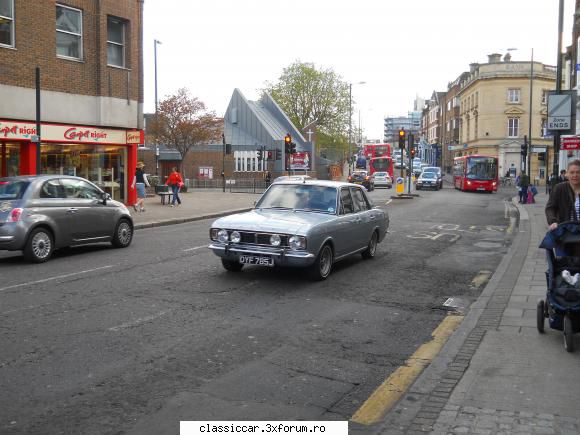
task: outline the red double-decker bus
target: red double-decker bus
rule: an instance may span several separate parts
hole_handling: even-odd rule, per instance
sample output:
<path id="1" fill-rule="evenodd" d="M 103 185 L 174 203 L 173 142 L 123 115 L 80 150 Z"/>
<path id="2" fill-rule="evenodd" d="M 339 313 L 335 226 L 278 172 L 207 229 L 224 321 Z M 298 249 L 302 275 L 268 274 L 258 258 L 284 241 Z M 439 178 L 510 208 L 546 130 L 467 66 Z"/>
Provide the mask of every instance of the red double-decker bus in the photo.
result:
<path id="1" fill-rule="evenodd" d="M 454 158 L 454 167 L 453 171 L 454 187 L 462 191 L 475 191 L 496 192 L 498 187 L 498 158 L 493 156 L 473 155 Z"/>
<path id="2" fill-rule="evenodd" d="M 387 143 L 382 143 L 380 144 L 363 144 L 363 150 L 364 156 L 369 160 L 376 157 L 392 157 L 391 149 L 391 145 Z"/>
<path id="3" fill-rule="evenodd" d="M 369 174 L 371 175 L 377 172 L 388 172 L 392 180 L 393 177 L 393 162 L 392 157 L 376 157 L 369 160 Z"/>

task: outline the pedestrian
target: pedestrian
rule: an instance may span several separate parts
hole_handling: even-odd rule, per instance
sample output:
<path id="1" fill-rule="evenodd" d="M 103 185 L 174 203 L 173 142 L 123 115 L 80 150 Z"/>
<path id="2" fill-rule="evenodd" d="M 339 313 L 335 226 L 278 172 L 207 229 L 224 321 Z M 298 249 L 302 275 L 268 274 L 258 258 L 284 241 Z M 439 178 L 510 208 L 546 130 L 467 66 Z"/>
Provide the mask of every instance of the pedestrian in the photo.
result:
<path id="1" fill-rule="evenodd" d="M 566 171 L 565 169 L 562 169 L 558 178 L 558 183 L 564 182 L 568 180 L 567 176 Z"/>
<path id="2" fill-rule="evenodd" d="M 270 171 L 268 171 L 265 173 L 265 177 L 266 187 L 270 187 L 269 186 L 271 182 L 271 175 Z"/>
<path id="3" fill-rule="evenodd" d="M 138 162 L 131 186 L 132 188 L 136 188 L 138 201 L 132 206 L 136 212 L 145 212 L 144 201 L 146 197 L 146 190 L 145 188 L 150 186 L 146 175 L 143 170 L 145 166 L 143 162 Z"/>
<path id="4" fill-rule="evenodd" d="M 521 171 L 519 177 L 517 185 L 519 194 L 519 203 L 525 204 L 527 202 L 528 188 L 529 184 L 530 184 L 529 180 L 529 176 L 524 172 L 526 171 Z"/>
<path id="5" fill-rule="evenodd" d="M 568 221 L 580 221 L 580 160 L 574 160 L 569 163 L 567 173 L 568 181 L 562 182 L 555 185 L 550 196 L 545 208 L 545 212 L 550 231 L 557 228 L 558 224 Z"/>
<path id="6" fill-rule="evenodd" d="M 181 200 L 179 196 L 179 191 L 183 184 L 183 180 L 180 173 L 178 172 L 177 167 L 173 167 L 171 172 L 166 183 L 172 190 L 172 200 L 171 207 L 174 207 L 177 200 L 178 206 L 181 205 Z"/>

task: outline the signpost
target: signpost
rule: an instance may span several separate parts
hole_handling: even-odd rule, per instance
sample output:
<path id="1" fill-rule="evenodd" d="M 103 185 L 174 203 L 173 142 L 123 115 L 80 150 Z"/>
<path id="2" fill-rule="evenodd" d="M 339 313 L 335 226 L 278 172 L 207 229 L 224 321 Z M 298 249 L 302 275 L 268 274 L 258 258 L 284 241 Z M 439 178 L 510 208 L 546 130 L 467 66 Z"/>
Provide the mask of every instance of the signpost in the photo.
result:
<path id="1" fill-rule="evenodd" d="M 548 130 L 571 130 L 572 103 L 572 95 L 568 94 L 548 94 Z"/>
<path id="2" fill-rule="evenodd" d="M 561 139 L 561 145 L 560 149 L 563 150 L 575 150 L 580 149 L 580 137 L 576 136 L 562 136 Z"/>
<path id="3" fill-rule="evenodd" d="M 402 195 L 404 192 L 404 179 L 401 177 L 397 177 L 396 182 L 396 192 L 398 195 Z"/>

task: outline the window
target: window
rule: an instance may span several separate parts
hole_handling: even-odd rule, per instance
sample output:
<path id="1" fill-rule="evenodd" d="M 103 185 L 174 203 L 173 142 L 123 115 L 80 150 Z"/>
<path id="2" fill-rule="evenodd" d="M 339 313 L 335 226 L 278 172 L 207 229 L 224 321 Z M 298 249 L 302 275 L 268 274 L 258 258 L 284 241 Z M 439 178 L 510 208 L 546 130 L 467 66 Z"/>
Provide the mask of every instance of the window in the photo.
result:
<path id="1" fill-rule="evenodd" d="M 56 36 L 57 56 L 67 58 L 81 60 L 83 55 L 82 50 L 82 13 L 80 10 L 61 5 L 56 5 Z"/>
<path id="2" fill-rule="evenodd" d="M 518 137 L 519 133 L 519 118 L 508 118 L 508 137 Z"/>
<path id="3" fill-rule="evenodd" d="M 548 95 L 549 91 L 547 90 L 542 90 L 542 96 L 541 103 L 542 105 L 546 105 L 547 103 Z"/>
<path id="4" fill-rule="evenodd" d="M 508 103 L 520 103 L 520 89 L 516 89 L 512 88 L 513 89 L 508 89 Z"/>
<path id="5" fill-rule="evenodd" d="M 14 0 L 0 0 L 0 46 L 14 47 Z"/>
<path id="6" fill-rule="evenodd" d="M 360 188 L 356 187 L 351 187 L 351 194 L 354 201 L 354 208 L 356 212 L 361 211 L 363 211 L 371 209 L 370 205 L 367 202 L 365 198 L 364 194 Z"/>
<path id="7" fill-rule="evenodd" d="M 354 205 L 348 188 L 342 188 L 341 191 L 341 195 L 340 214 L 349 214 L 354 212 Z"/>
<path id="8" fill-rule="evenodd" d="M 108 17 L 107 24 L 107 61 L 108 65 L 125 68 L 127 66 L 126 61 L 126 21 L 113 17 Z"/>
<path id="9" fill-rule="evenodd" d="M 40 198 L 50 198 L 54 199 L 61 198 L 61 199 L 66 197 L 64 190 L 58 179 L 53 179 L 45 182 L 41 188 L 40 193 Z"/>
<path id="10" fill-rule="evenodd" d="M 93 200 L 101 198 L 101 192 L 94 186 L 82 180 L 72 179 L 68 179 L 64 178 L 60 180 L 66 194 L 66 198 L 87 199 Z"/>

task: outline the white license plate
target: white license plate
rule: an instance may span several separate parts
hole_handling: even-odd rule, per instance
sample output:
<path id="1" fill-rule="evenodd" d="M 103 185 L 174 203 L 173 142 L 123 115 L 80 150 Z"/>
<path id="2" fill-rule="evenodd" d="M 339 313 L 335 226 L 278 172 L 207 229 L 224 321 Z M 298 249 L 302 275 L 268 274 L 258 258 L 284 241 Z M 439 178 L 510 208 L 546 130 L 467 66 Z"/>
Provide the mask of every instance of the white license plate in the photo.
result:
<path id="1" fill-rule="evenodd" d="M 243 255 L 239 257 L 239 262 L 242 264 L 257 265 L 261 266 L 274 267 L 274 261 L 272 257 L 266 256 Z"/>
<path id="2" fill-rule="evenodd" d="M 482 191 L 486 189 L 483 187 L 477 187 L 476 190 L 481 190 Z"/>

